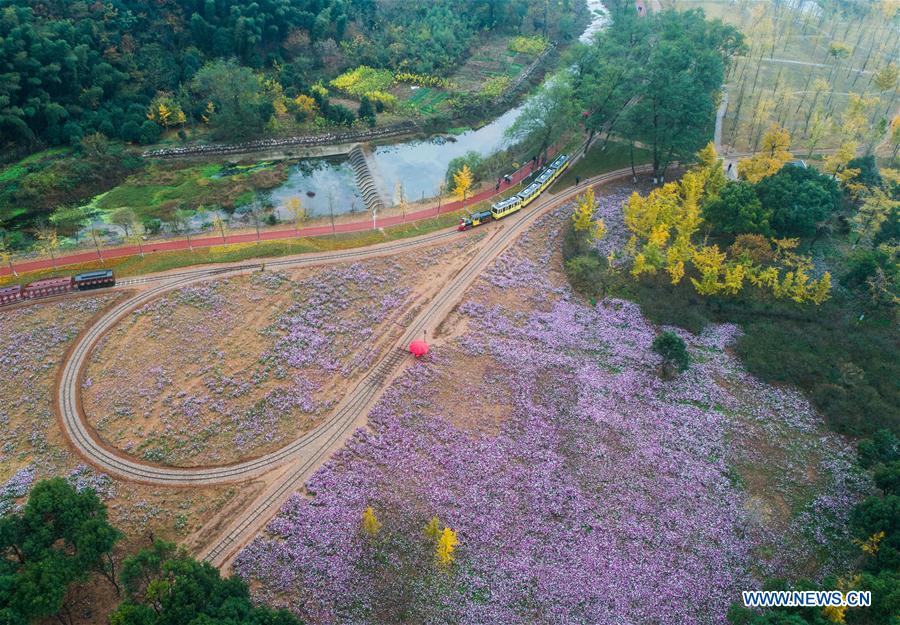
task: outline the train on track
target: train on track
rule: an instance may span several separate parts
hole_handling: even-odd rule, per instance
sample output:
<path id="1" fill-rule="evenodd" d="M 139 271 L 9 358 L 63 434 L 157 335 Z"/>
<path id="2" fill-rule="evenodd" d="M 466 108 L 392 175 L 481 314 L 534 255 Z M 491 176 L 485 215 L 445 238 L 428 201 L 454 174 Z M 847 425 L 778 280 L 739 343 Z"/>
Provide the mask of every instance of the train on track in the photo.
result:
<path id="1" fill-rule="evenodd" d="M 112 270 L 97 270 L 65 277 L 50 278 L 23 285 L 16 285 L 0 288 L 0 305 L 11 304 L 38 298 L 63 294 L 74 291 L 82 291 L 115 286 L 115 276 Z"/>
<path id="2" fill-rule="evenodd" d="M 566 154 L 561 154 L 548 166 L 527 186 L 517 194 L 492 205 L 490 209 L 472 213 L 461 219 L 457 229 L 466 230 L 494 220 L 499 220 L 522 209 L 533 201 L 547 188 L 568 168 L 570 161 Z"/>

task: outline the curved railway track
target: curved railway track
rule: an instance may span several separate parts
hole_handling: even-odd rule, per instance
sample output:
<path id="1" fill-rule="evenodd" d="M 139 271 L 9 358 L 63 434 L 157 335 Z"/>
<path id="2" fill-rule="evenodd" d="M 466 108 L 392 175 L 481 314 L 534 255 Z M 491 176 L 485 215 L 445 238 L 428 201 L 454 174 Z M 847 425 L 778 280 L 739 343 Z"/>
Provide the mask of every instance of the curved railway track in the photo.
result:
<path id="1" fill-rule="evenodd" d="M 138 461 L 108 447 L 98 439 L 86 422 L 81 404 L 80 387 L 81 374 L 97 341 L 132 310 L 170 290 L 213 277 L 261 269 L 262 263 L 210 269 L 201 269 L 160 276 L 125 280 L 119 283 L 126 286 L 161 280 L 160 284 L 143 291 L 113 307 L 78 339 L 70 350 L 61 372 L 57 389 L 57 406 L 64 431 L 78 451 L 89 461 L 100 469 L 121 478 L 146 483 L 171 485 L 210 484 L 239 481 L 263 474 L 290 458 L 295 453 L 320 439 L 328 429 L 328 421 L 282 448 L 254 459 L 230 465 L 204 468 L 182 468 L 164 467 Z M 364 259 L 465 236 L 455 231 L 445 231 L 419 238 L 385 244 L 379 246 L 304 256 L 296 258 L 275 260 L 264 264 L 268 267 L 292 267 Z M 358 386 L 365 384 L 375 369 L 363 378 Z M 332 419 L 340 418 L 336 413 Z"/>
<path id="2" fill-rule="evenodd" d="M 206 485 L 247 480 L 263 475 L 290 462 L 290 466 L 253 501 L 239 517 L 232 519 L 218 539 L 200 555 L 217 566 L 224 566 L 292 492 L 297 491 L 316 468 L 360 426 L 364 425 L 368 412 L 407 355 L 403 347 L 428 328 L 434 328 L 448 315 L 475 278 L 526 229 L 540 214 L 569 201 L 584 188 L 629 176 L 631 168 L 596 176 L 557 196 L 546 194 L 516 215 L 497 224 L 475 257 L 429 301 L 394 345 L 342 400 L 326 422 L 278 450 L 255 459 L 227 466 L 188 468 L 163 467 L 137 461 L 105 446 L 87 426 L 80 404 L 80 375 L 98 339 L 134 308 L 171 289 L 211 277 L 261 268 L 262 263 L 186 271 L 167 275 L 121 281 L 124 286 L 158 281 L 162 282 L 118 304 L 92 326 L 71 349 L 62 369 L 57 390 L 58 408 L 64 431 L 80 454 L 103 471 L 133 481 L 172 486 Z M 296 266 L 361 259 L 466 235 L 455 231 L 445 231 L 413 240 L 401 241 L 374 247 L 304 256 L 299 258 L 266 261 L 266 267 Z M 635 169 L 641 173 L 648 171 L 646 166 Z"/>

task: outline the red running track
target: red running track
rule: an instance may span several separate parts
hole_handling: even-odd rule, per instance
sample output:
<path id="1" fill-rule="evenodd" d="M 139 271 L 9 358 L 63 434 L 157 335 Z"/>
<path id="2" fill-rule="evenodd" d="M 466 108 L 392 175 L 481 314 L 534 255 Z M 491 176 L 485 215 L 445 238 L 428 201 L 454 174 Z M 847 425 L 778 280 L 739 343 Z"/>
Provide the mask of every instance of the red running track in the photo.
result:
<path id="1" fill-rule="evenodd" d="M 228 244 L 254 242 L 258 240 L 273 240 L 351 232 L 365 231 L 374 228 L 371 220 L 335 224 L 333 231 L 330 225 L 309 227 L 296 230 L 292 229 L 274 230 L 260 230 L 258 239 L 256 232 L 224 236 L 224 242 L 222 236 L 192 238 L 189 246 L 188 239 L 178 239 L 167 241 L 149 242 L 143 245 L 144 253 L 186 250 Z M 92 262 L 98 260 L 98 251 L 87 251 L 57 257 L 55 263 L 49 259 L 44 259 L 15 263 L 15 269 L 20 273 L 75 264 Z M 437 207 L 409 213 L 405 217 L 398 215 L 376 219 L 376 227 L 381 228 L 433 217 L 442 213 L 453 212 L 463 207 L 463 202 L 457 200 Z M 530 161 L 510 176 L 511 183 L 501 183 L 500 188 L 486 189 L 466 199 L 467 205 L 491 198 L 510 186 L 515 185 L 534 171 L 537 167 Z M 139 245 L 109 248 L 101 251 L 102 259 L 110 259 L 140 255 Z M 10 266 L 2 266 L 0 270 L 0 277 L 12 274 Z M 548 153 L 548 158 L 554 154 L 552 148 Z"/>

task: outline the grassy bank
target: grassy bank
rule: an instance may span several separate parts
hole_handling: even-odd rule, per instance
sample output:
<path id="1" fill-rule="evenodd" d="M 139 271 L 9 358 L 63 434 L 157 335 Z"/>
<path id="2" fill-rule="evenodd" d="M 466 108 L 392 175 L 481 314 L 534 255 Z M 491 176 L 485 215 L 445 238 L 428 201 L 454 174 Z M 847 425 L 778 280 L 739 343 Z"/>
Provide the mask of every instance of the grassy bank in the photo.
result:
<path id="1" fill-rule="evenodd" d="M 590 148 L 585 156 L 570 167 L 554 186 L 555 191 L 575 185 L 576 177 L 584 180 L 592 176 L 628 167 L 631 165 L 630 147 L 623 143 L 610 141 L 603 150 L 601 142 L 597 142 Z M 637 166 L 651 162 L 651 154 L 647 150 L 640 148 L 634 148 L 634 164 Z"/>

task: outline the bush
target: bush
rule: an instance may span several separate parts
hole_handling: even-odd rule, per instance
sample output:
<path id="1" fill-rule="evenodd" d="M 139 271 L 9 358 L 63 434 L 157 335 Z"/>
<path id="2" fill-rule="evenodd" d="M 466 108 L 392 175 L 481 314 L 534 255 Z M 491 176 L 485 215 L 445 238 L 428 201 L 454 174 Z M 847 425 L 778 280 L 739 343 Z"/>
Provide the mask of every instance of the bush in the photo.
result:
<path id="1" fill-rule="evenodd" d="M 345 72 L 328 83 L 337 89 L 356 96 L 361 96 L 374 91 L 386 91 L 394 84 L 394 75 L 390 70 L 378 69 L 366 66 L 360 66 L 352 70 Z"/>
<path id="2" fill-rule="evenodd" d="M 741 234 L 736 238 L 734 243 L 730 246 L 729 251 L 732 257 L 745 261 L 749 261 L 758 265 L 765 265 L 775 261 L 775 254 L 771 242 L 764 236 L 757 234 Z"/>
<path id="3" fill-rule="evenodd" d="M 513 52 L 536 56 L 544 52 L 549 46 L 549 42 L 541 36 L 534 36 L 530 37 L 522 36 L 512 37 L 508 45 L 508 49 Z"/>
<path id="4" fill-rule="evenodd" d="M 753 184 L 743 181 L 735 181 L 726 183 L 717 197 L 704 205 L 702 210 L 704 219 L 710 224 L 715 232 L 733 235 L 747 233 L 771 236 L 772 232 L 770 221 L 772 214 L 772 210 L 763 206 L 758 197 Z"/>
<path id="5" fill-rule="evenodd" d="M 511 79 L 507 76 L 497 76 L 489 79 L 481 88 L 479 95 L 485 98 L 492 99 L 497 98 L 504 94 L 511 82 Z"/>
<path id="6" fill-rule="evenodd" d="M 565 268 L 567 276 L 572 286 L 578 291 L 592 297 L 596 297 L 601 292 L 602 276 L 603 269 L 600 258 L 595 255 L 584 254 L 576 256 L 565 263 Z"/>
<path id="7" fill-rule="evenodd" d="M 654 340 L 652 346 L 653 351 L 660 355 L 663 359 L 663 368 L 664 376 L 668 377 L 672 371 L 684 371 L 689 367 L 690 359 L 685 343 L 678 335 L 670 331 L 666 331 L 658 335 Z"/>

